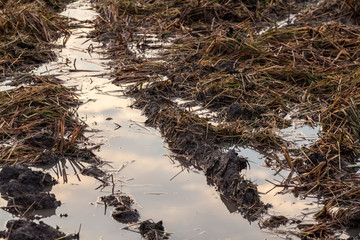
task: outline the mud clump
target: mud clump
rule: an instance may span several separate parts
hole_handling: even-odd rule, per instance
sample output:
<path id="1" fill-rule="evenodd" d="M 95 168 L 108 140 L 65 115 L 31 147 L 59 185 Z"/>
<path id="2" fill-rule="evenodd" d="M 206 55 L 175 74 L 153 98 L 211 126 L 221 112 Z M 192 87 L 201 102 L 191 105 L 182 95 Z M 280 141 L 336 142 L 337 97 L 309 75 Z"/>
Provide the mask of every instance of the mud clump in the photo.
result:
<path id="1" fill-rule="evenodd" d="M 101 197 L 101 199 L 105 205 L 105 207 L 107 206 L 111 206 L 115 207 L 114 211 L 112 213 L 112 217 L 116 220 L 122 223 L 134 223 L 139 221 L 140 215 L 137 210 L 132 208 L 131 205 L 133 204 L 133 200 L 128 196 L 122 195 L 111 195 L 107 196 Z"/>
<path id="2" fill-rule="evenodd" d="M 147 220 L 145 221 L 139 222 L 140 215 L 137 210 L 132 208 L 131 206 L 135 201 L 129 197 L 130 196 L 117 194 L 118 195 L 112 195 L 104 196 L 99 199 L 103 202 L 105 206 L 105 211 L 107 206 L 111 206 L 116 207 L 112 213 L 112 217 L 119 222 L 124 224 L 135 223 L 130 226 L 136 226 L 133 231 L 138 230 L 143 238 L 147 240 L 156 240 L 169 239 L 171 234 L 166 232 L 165 231 L 162 220 L 156 223 L 151 220 Z M 129 230 L 129 227 L 124 228 Z"/>
<path id="3" fill-rule="evenodd" d="M 67 236 L 62 232 L 46 224 L 41 221 L 38 224 L 34 222 L 26 220 L 9 220 L 6 225 L 7 231 L 0 231 L 0 237 L 5 239 L 12 240 L 43 240 L 64 239 L 68 240 L 73 239 L 78 239 L 76 235 Z"/>
<path id="4" fill-rule="evenodd" d="M 11 195 L 15 195 L 26 192 L 37 192 L 41 191 L 46 187 L 51 187 L 57 183 L 49 174 L 45 174 L 39 171 L 33 171 L 25 165 L 19 165 L 15 166 L 4 166 L 0 172 L 0 185 L 3 190 L 6 186 L 9 194 Z"/>
<path id="5" fill-rule="evenodd" d="M 223 198 L 234 203 L 235 203 L 237 210 L 242 213 L 244 217 L 250 221 L 255 221 L 262 212 L 266 210 L 268 206 L 263 204 L 260 200 L 257 188 L 252 182 L 245 179 L 240 175 L 240 171 L 246 168 L 248 163 L 246 159 L 238 156 L 238 154 L 232 149 L 225 153 L 219 150 L 216 150 L 209 154 L 205 159 L 204 172 L 206 173 L 208 184 L 213 185 L 221 192 Z"/>
<path id="6" fill-rule="evenodd" d="M 112 213 L 112 217 L 116 220 L 122 223 L 128 223 L 137 222 L 140 216 L 136 209 L 135 210 L 130 208 L 127 206 L 122 205 L 116 207 L 114 212 Z"/>
<path id="7" fill-rule="evenodd" d="M 49 174 L 45 174 L 39 171 L 33 171 L 26 166 L 22 165 L 17 166 L 4 166 L 0 172 L 0 190 L 4 199 L 8 200 L 8 210 L 13 213 L 22 213 L 31 210 L 50 209 L 55 208 L 61 204 L 60 201 L 57 201 L 54 194 L 46 192 L 52 189 L 50 188 L 57 183 Z"/>
<path id="8" fill-rule="evenodd" d="M 145 238 L 147 240 L 157 240 L 168 239 L 168 234 L 165 233 L 165 230 L 163 226 L 163 222 L 161 221 L 160 221 L 156 223 L 150 220 L 145 220 L 147 221 L 144 221 L 140 224 L 139 229 L 141 236 Z"/>
<path id="9" fill-rule="evenodd" d="M 238 156 L 238 154 L 233 149 L 224 154 L 220 150 L 214 151 L 205 158 L 205 172 L 209 183 L 216 186 L 221 191 L 223 195 L 228 196 L 232 196 L 240 202 L 245 205 L 252 205 L 258 201 L 258 194 L 256 188 L 248 187 L 252 184 L 246 182 L 239 174 L 241 170 L 246 169 L 248 163 L 246 159 Z"/>
<path id="10" fill-rule="evenodd" d="M 239 172 L 247 167 L 247 160 L 244 158 L 238 156 L 234 150 L 230 150 L 225 154 L 223 154 L 219 151 L 215 151 L 210 155 L 209 155 L 205 161 L 206 171 L 206 175 L 212 179 L 212 181 L 217 182 L 217 186 L 221 185 L 224 190 L 231 186 L 235 179 L 239 176 Z"/>
<path id="11" fill-rule="evenodd" d="M 48 209 L 55 208 L 61 205 L 60 201 L 57 201 L 55 195 L 50 193 L 41 192 L 36 194 L 30 193 L 24 194 L 17 196 L 14 197 L 8 201 L 8 205 L 9 207 L 14 206 L 19 207 L 24 210 L 31 206 L 31 208 L 37 210 L 44 209 Z"/>

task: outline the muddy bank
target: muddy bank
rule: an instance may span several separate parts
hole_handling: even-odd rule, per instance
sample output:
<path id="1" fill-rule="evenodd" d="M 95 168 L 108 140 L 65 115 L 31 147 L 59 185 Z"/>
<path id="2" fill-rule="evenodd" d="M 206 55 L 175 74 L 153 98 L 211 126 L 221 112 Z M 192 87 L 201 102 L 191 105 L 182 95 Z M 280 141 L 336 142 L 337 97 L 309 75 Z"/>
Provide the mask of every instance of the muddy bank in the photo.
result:
<path id="1" fill-rule="evenodd" d="M 78 147 L 80 140 L 84 142 L 83 133 L 84 125 L 76 116 L 74 109 L 78 104 L 74 90 L 62 86 L 60 80 L 52 76 L 36 76 L 27 72 L 33 69 L 41 63 L 47 62 L 55 58 L 54 48 L 58 47 L 54 42 L 58 37 L 70 34 L 66 18 L 58 14 L 65 7 L 66 1 L 32 1 L 9 1 L 0 1 L 0 33 L 0 69 L 2 74 L 0 78 L 0 103 L 0 156 L 1 170 L 0 175 L 1 195 L 7 203 L 2 209 L 24 219 L 38 219 L 55 214 L 55 209 L 62 204 L 50 191 L 57 182 L 47 173 L 31 170 L 28 165 L 47 166 L 57 166 L 60 160 L 71 159 L 75 161 L 86 160 L 93 163 L 98 162 L 95 156 L 84 147 Z M 42 222 L 36 223 L 29 220 L 11 220 L 6 223 L 7 230 L 1 232 L 1 237 L 8 239 L 78 239 L 78 235 L 68 235 Z M 66 172 L 62 170 L 60 176 L 66 176 Z"/>
<path id="2" fill-rule="evenodd" d="M 186 166 L 192 165 L 204 172 L 207 178 L 208 183 L 215 186 L 225 199 L 234 203 L 237 205 L 238 211 L 242 213 L 244 217 L 250 221 L 256 220 L 267 207 L 260 200 L 256 186 L 251 181 L 247 180 L 241 175 L 241 171 L 247 168 L 248 164 L 247 159 L 241 157 L 233 150 L 223 150 L 213 128 L 203 121 L 191 113 L 184 111 L 177 111 L 175 107 L 168 103 L 167 99 L 151 95 L 139 95 L 135 106 L 143 109 L 148 118 L 147 123 L 150 126 L 157 127 L 165 138 L 174 154 L 177 159 Z"/>
<path id="3" fill-rule="evenodd" d="M 62 203 L 49 191 L 57 182 L 47 173 L 31 170 L 28 165 L 56 165 L 64 156 L 75 157 L 74 150 L 70 150 L 81 135 L 83 125 L 77 120 L 72 108 L 78 105 L 73 91 L 60 85 L 60 80 L 52 76 L 44 77 L 36 76 L 27 72 L 39 64 L 49 61 L 55 57 L 53 50 L 55 46 L 53 41 L 63 35 L 69 34 L 65 18 L 59 15 L 59 11 L 65 6 L 66 2 L 56 1 L 38 1 L 34 2 L 20 1 L 0 1 L 1 38 L 0 43 L 0 69 L 2 73 L 0 79 L 6 86 L 1 83 L 0 126 L 0 162 L 2 167 L 0 174 L 1 195 L 8 203 L 2 209 L 25 219 L 42 218 L 41 214 L 37 215 L 38 211 L 43 210 L 55 213 L 55 209 Z M 43 223 L 38 224 L 27 220 L 12 220 L 7 222 L 6 226 L 9 230 L 1 232 L 1 236 L 7 239 L 56 239 L 67 235 Z M 76 155 L 90 156 L 88 151 L 81 150 Z"/>
<path id="4" fill-rule="evenodd" d="M 12 220 L 6 223 L 6 228 L 9 230 L 4 231 L 0 231 L 0 237 L 11 240 L 20 240 L 18 239 L 27 240 L 37 239 L 40 240 L 53 240 L 57 239 L 72 240 L 79 239 L 79 234 L 67 235 L 60 231 L 40 221 L 38 225 L 37 223 L 25 220 Z"/>
<path id="5" fill-rule="evenodd" d="M 115 84 L 134 82 L 129 88 L 129 94 L 137 99 L 135 106 L 144 110 L 150 126 L 159 128 L 173 152 L 185 166 L 192 165 L 204 171 L 221 192 L 227 193 L 237 201 L 255 201 L 261 204 L 261 198 L 246 198 L 246 187 L 240 185 L 239 195 L 234 194 L 233 187 L 244 180 L 239 173 L 246 163 L 221 149 L 221 144 L 233 144 L 237 146 L 250 146 L 268 153 L 267 166 L 279 170 L 288 169 L 288 176 L 274 186 L 292 189 L 294 195 L 304 197 L 315 196 L 323 199 L 324 209 L 315 215 L 319 224 L 298 224 L 298 234 L 304 238 L 325 238 L 344 228 L 350 229 L 357 226 L 358 199 L 358 161 L 359 151 L 357 131 L 359 120 L 358 42 L 359 28 L 356 15 L 359 4 L 355 1 L 288 1 L 286 7 L 283 1 L 258 5 L 250 1 L 239 5 L 232 0 L 220 5 L 217 1 L 202 1 L 194 5 L 190 2 L 161 1 L 141 3 L 133 0 L 127 4 L 116 4 L 111 2 L 97 3 L 103 17 L 98 24 L 99 33 L 116 29 L 113 36 L 106 34 L 101 36 L 112 40 L 112 47 L 109 51 L 117 60 Z M 309 126 L 320 126 L 319 139 L 308 146 L 295 146 L 277 134 L 282 129 L 286 129 L 300 121 Z M 133 50 L 134 44 L 144 52 L 151 52 L 156 44 L 147 38 L 150 33 L 161 39 L 168 39 L 174 45 L 164 48 L 152 58 Z M 191 110 L 195 106 L 210 113 L 208 117 Z M 251 187 L 252 196 L 256 196 L 256 185 L 244 184 Z M 184 107 L 177 104 L 178 99 L 190 104 Z M 252 14 L 252 10 L 260 14 Z M 321 13 L 320 17 L 313 13 Z"/>
<path id="6" fill-rule="evenodd" d="M 2 73 L 0 80 L 1 84 L 0 101 L 0 156 L 1 170 L 0 175 L 1 195 L 7 203 L 2 209 L 25 219 L 38 219 L 55 214 L 55 209 L 62 204 L 50 191 L 53 185 L 57 183 L 50 174 L 32 170 L 27 166 L 32 165 L 51 167 L 56 165 L 60 171 L 60 177 L 66 180 L 66 170 L 58 164 L 66 159 L 81 169 L 85 168 L 76 161 L 85 161 L 93 164 L 99 162 L 95 155 L 84 146 L 80 147 L 79 143 L 86 140 L 83 136 L 84 125 L 77 117 L 74 110 L 79 103 L 73 89 L 62 86 L 60 80 L 52 76 L 36 76 L 27 72 L 39 65 L 55 58 L 54 48 L 56 47 L 54 41 L 61 36 L 69 35 L 67 19 L 59 15 L 59 11 L 65 7 L 66 1 L 37 1 L 32 3 L 25 1 L 0 1 L 1 38 L 0 43 L 0 69 Z M 8 230 L 1 232 L 1 237 L 8 239 L 78 239 L 78 236 L 65 234 L 42 222 L 38 223 L 27 220 L 12 220 L 7 222 L 6 226 Z M 38 211 L 47 212 L 44 216 Z"/>

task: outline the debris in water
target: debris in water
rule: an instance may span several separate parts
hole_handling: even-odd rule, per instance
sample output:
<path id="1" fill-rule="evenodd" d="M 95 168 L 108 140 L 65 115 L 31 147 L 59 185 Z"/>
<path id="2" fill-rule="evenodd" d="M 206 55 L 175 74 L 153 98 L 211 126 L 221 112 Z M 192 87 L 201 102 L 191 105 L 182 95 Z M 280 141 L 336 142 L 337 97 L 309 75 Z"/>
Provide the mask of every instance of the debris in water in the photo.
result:
<path id="1" fill-rule="evenodd" d="M 167 239 L 169 238 L 169 234 L 165 232 L 165 231 L 162 220 L 156 223 L 151 220 L 147 220 L 140 223 L 139 229 L 141 236 L 145 238 L 147 240 L 158 240 Z"/>
<path id="2" fill-rule="evenodd" d="M 133 201 L 129 196 L 121 195 L 108 195 L 110 196 L 105 196 L 101 197 L 101 201 L 105 204 L 105 211 L 107 206 L 111 206 L 115 207 L 115 208 L 112 213 L 112 217 L 116 220 L 122 223 L 135 223 L 139 221 L 140 215 L 136 209 L 131 208 L 131 206 L 134 202 Z"/>

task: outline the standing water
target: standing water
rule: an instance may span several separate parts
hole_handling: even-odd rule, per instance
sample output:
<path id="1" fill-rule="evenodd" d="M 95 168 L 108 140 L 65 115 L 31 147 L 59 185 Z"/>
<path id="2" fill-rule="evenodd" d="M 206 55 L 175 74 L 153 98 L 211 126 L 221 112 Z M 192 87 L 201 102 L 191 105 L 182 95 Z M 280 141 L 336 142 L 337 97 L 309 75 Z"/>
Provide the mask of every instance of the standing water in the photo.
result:
<path id="1" fill-rule="evenodd" d="M 90 21 L 96 18 L 97 14 L 88 1 L 79 1 L 69 5 L 63 15 L 72 18 L 78 28 L 74 29 L 65 46 L 58 53 L 58 60 L 42 66 L 35 72 L 41 75 L 54 74 L 64 81 L 66 86 L 76 87 L 80 99 L 83 103 L 77 111 L 80 117 L 88 126 L 87 136 L 92 143 L 102 145 L 95 154 L 106 163 L 101 169 L 114 176 L 115 191 L 124 193 L 133 197 L 136 203 L 134 207 L 139 211 L 142 220 L 163 221 L 166 231 L 173 233 L 171 239 L 279 239 L 274 233 L 267 233 L 259 229 L 257 222 L 250 223 L 239 214 L 231 212 L 222 201 L 218 192 L 212 187 L 207 185 L 205 176 L 194 169 L 185 169 L 177 162 L 170 159 L 165 143 L 157 131 L 144 125 L 145 118 L 140 111 L 129 107 L 132 100 L 123 95 L 123 88 L 111 84 L 109 62 L 105 57 L 102 45 L 86 37 L 94 29 Z M 76 233 L 81 226 L 80 239 L 140 239 L 140 234 L 122 229 L 127 226 L 112 219 L 109 210 L 105 211 L 104 206 L 98 203 L 99 197 L 112 194 L 112 186 L 99 190 L 100 182 L 92 177 L 80 176 L 80 181 L 75 174 L 71 174 L 71 167 L 69 167 L 68 183 L 54 185 L 52 191 L 63 204 L 56 209 L 56 213 L 42 220 L 49 225 L 58 226 L 66 233 Z M 284 195 L 278 194 L 276 189 L 261 197 L 263 202 L 273 204 L 272 212 L 302 218 L 301 209 L 318 207 L 308 200 L 299 201 L 290 194 Z M 263 179 L 274 179 L 271 171 L 260 166 L 263 156 L 249 149 L 243 149 L 238 153 L 250 159 L 251 169 L 247 173 L 250 179 L 259 185 L 259 191 L 264 193 L 274 187 Z M 1 219 L 3 223 L 12 216 L 3 215 Z"/>

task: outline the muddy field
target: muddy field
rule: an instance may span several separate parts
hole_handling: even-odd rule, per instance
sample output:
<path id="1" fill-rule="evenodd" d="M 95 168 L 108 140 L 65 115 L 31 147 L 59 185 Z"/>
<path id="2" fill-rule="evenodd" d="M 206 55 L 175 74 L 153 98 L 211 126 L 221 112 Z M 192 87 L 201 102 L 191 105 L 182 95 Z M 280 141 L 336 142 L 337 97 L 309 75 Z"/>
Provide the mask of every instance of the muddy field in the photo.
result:
<path id="1" fill-rule="evenodd" d="M 360 3 L 355 0 L 304 1 L 298 0 L 253 1 L 190 0 L 122 1 L 7 1 L 0 1 L 0 163 L 1 220 L 3 227 L 0 236 L 4 239 L 160 239 L 359 239 L 360 205 L 359 159 L 360 95 L 359 61 L 360 37 Z"/>

